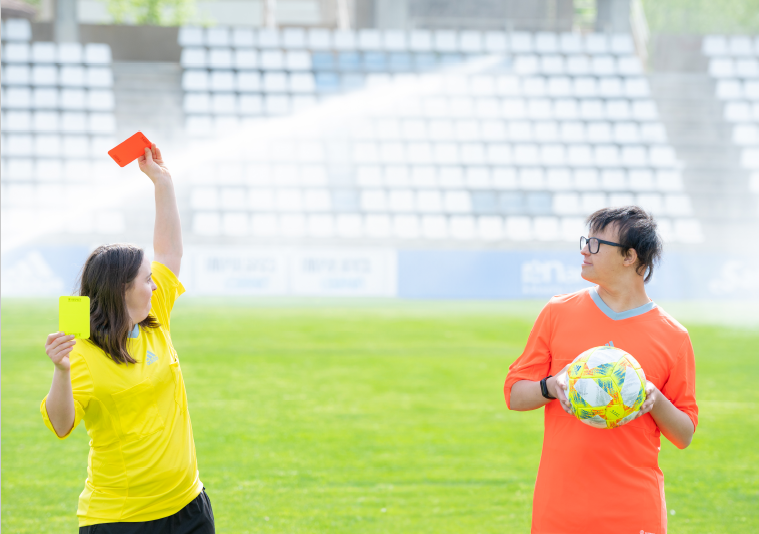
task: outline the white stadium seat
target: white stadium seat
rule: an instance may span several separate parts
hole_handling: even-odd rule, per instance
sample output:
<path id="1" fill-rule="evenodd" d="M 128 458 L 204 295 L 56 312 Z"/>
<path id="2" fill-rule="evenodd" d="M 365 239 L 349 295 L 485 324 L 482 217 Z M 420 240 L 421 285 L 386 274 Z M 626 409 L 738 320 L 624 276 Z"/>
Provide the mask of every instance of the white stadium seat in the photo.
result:
<path id="1" fill-rule="evenodd" d="M 433 49 L 439 52 L 454 52 L 458 51 L 459 45 L 456 31 L 444 30 L 436 30 L 433 34 Z"/>
<path id="2" fill-rule="evenodd" d="M 4 109 L 30 109 L 32 106 L 32 92 L 30 88 L 26 87 L 11 87 L 4 93 L 2 102 Z"/>
<path id="3" fill-rule="evenodd" d="M 78 64 L 83 62 L 84 53 L 82 45 L 79 43 L 60 43 L 57 48 L 56 59 L 58 63 L 65 64 Z"/>
<path id="4" fill-rule="evenodd" d="M 179 28 L 178 37 L 178 44 L 183 47 L 200 46 L 204 46 L 204 32 L 203 28 L 190 26 L 184 26 Z"/>
<path id="5" fill-rule="evenodd" d="M 469 53 L 479 53 L 483 51 L 483 42 L 482 33 L 477 31 L 462 31 L 459 35 L 459 48 L 462 52 Z"/>
<path id="6" fill-rule="evenodd" d="M 186 68 L 198 67 L 200 68 L 208 66 L 207 53 L 205 48 L 195 48 L 187 47 L 182 49 L 180 60 L 181 65 Z"/>
<path id="7" fill-rule="evenodd" d="M 533 37 L 531 33 L 523 32 L 512 32 L 509 36 L 509 49 L 516 54 L 523 53 L 529 53 L 534 50 L 533 43 Z"/>
<path id="8" fill-rule="evenodd" d="M 508 50 L 508 43 L 507 34 L 503 32 L 491 32 L 493 31 L 484 33 L 484 51 L 491 53 L 501 53 Z"/>
<path id="9" fill-rule="evenodd" d="M 4 30 L 2 37 L 3 41 L 30 41 L 32 37 L 31 26 L 30 21 L 23 19 L 9 19 L 5 21 Z"/>
<path id="10" fill-rule="evenodd" d="M 32 68 L 31 77 L 31 84 L 37 86 L 56 86 L 59 82 L 58 70 L 56 66 L 43 65 L 37 65 Z M 63 67 L 62 71 L 67 72 L 71 70 L 84 73 L 82 67 Z M 71 78 L 67 77 L 62 77 L 61 82 L 62 85 L 68 85 Z M 83 81 L 83 75 L 81 81 L 78 85 L 82 85 Z M 77 76 L 75 81 L 79 81 L 80 78 Z"/>
<path id="11" fill-rule="evenodd" d="M 233 28 L 231 34 L 231 45 L 236 48 L 248 48 L 253 47 L 257 44 L 256 39 L 256 34 L 252 28 L 237 27 L 239 28 Z"/>
<path id="12" fill-rule="evenodd" d="M 2 59 L 4 63 L 20 63 L 25 64 L 30 62 L 31 58 L 31 49 L 28 43 L 24 42 L 8 42 L 3 45 L 2 50 Z"/>
<path id="13" fill-rule="evenodd" d="M 385 50 L 392 51 L 405 51 L 408 47 L 407 37 L 406 33 L 400 30 L 385 30 L 382 34 L 382 46 Z"/>
<path id="14" fill-rule="evenodd" d="M 534 47 L 536 52 L 543 54 L 550 54 L 558 51 L 558 39 L 556 33 L 548 32 L 540 32 L 535 35 Z"/>
<path id="15" fill-rule="evenodd" d="M 204 44 L 209 47 L 229 47 L 231 43 L 229 28 L 222 27 L 206 28 Z"/>
<path id="16" fill-rule="evenodd" d="M 731 78 L 735 77 L 735 72 L 733 60 L 729 58 L 720 58 L 712 58 L 709 63 L 709 73 L 712 77 L 719 78 Z"/>
<path id="17" fill-rule="evenodd" d="M 750 56 L 754 55 L 753 43 L 751 38 L 747 36 L 736 35 L 729 38 L 729 54 L 733 56 Z"/>
<path id="18" fill-rule="evenodd" d="M 240 92 L 257 92 L 261 90 L 262 85 L 261 80 L 261 76 L 258 72 L 252 71 L 241 71 L 236 74 L 236 90 Z"/>
<path id="19" fill-rule="evenodd" d="M 230 92 L 235 90 L 236 84 L 236 80 L 235 73 L 230 70 L 217 70 L 215 71 L 211 71 L 210 78 L 210 90 L 216 92 Z"/>
<path id="20" fill-rule="evenodd" d="M 264 28 L 259 30 L 257 34 L 257 44 L 259 48 L 266 49 L 275 49 L 280 47 L 280 35 L 279 31 L 272 29 L 268 29 Z"/>
<path id="21" fill-rule="evenodd" d="M 355 32 L 347 30 L 335 30 L 332 35 L 332 45 L 337 50 L 344 51 L 355 50 L 357 46 L 356 43 L 356 36 Z"/>
<path id="22" fill-rule="evenodd" d="M 605 34 L 595 33 L 591 33 L 584 36 L 584 51 L 589 54 L 594 55 L 604 54 L 608 53 L 608 41 Z"/>
<path id="23" fill-rule="evenodd" d="M 755 59 L 737 59 L 734 63 L 735 75 L 740 78 L 755 78 L 759 77 L 759 62 Z"/>
<path id="24" fill-rule="evenodd" d="M 207 91 L 210 87 L 208 71 L 204 70 L 184 70 L 182 78 L 182 86 L 185 91 Z"/>
<path id="25" fill-rule="evenodd" d="M 615 54 L 621 55 L 634 54 L 635 50 L 633 41 L 631 35 L 627 34 L 613 34 L 610 39 L 610 51 Z"/>
<path id="26" fill-rule="evenodd" d="M 380 50 L 383 48 L 381 33 L 377 30 L 373 29 L 362 29 L 358 31 L 358 49 L 366 51 L 369 50 L 373 51 Z"/>
<path id="27" fill-rule="evenodd" d="M 574 33 L 561 33 L 559 41 L 559 51 L 564 54 L 580 54 L 583 50 L 583 43 L 580 34 Z"/>
<path id="28" fill-rule="evenodd" d="M 104 65 L 111 64 L 112 60 L 112 55 L 110 46 L 108 44 L 94 43 L 87 43 L 84 48 L 84 63 L 90 65 Z"/>
<path id="29" fill-rule="evenodd" d="M 717 81 L 716 88 L 716 97 L 722 100 L 738 100 L 743 98 L 743 85 L 741 81 L 736 79 L 723 79 Z"/>
<path id="30" fill-rule="evenodd" d="M 208 51 L 207 62 L 207 66 L 213 69 L 218 69 L 231 68 L 233 65 L 233 58 L 232 49 L 228 48 L 212 48 Z"/>
<path id="31" fill-rule="evenodd" d="M 83 89 L 61 89 L 60 96 L 61 109 L 72 110 L 84 110 L 87 106 L 88 96 L 86 91 Z"/>
<path id="32" fill-rule="evenodd" d="M 281 51 L 275 50 L 265 50 L 261 52 L 260 59 L 260 68 L 264 70 L 280 70 L 284 68 L 284 55 Z"/>
<path id="33" fill-rule="evenodd" d="M 282 33 L 282 46 L 287 49 L 303 49 L 306 45 L 306 33 L 304 29 L 300 28 L 285 28 Z"/>
<path id="34" fill-rule="evenodd" d="M 729 54 L 728 44 L 727 40 L 724 36 L 716 35 L 706 35 L 702 41 L 702 52 L 707 56 L 724 56 Z"/>
<path id="35" fill-rule="evenodd" d="M 32 63 L 51 64 L 56 63 L 57 59 L 57 50 L 56 43 L 39 41 L 32 43 L 31 54 L 31 59 Z"/>

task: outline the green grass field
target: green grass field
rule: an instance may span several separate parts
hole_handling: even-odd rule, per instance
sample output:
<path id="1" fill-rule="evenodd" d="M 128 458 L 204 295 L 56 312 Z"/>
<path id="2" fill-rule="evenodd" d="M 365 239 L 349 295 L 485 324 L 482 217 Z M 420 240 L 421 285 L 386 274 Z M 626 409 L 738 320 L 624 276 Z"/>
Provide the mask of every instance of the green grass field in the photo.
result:
<path id="1" fill-rule="evenodd" d="M 542 410 L 528 413 L 508 412 L 501 391 L 508 366 L 520 353 L 541 303 L 422 303 L 410 302 L 184 300 L 177 302 L 172 321 L 174 343 L 182 359 L 202 479 L 212 500 L 219 533 L 271 532 L 292 533 L 529 533 L 532 494 L 542 443 Z M 663 438 L 660 464 L 665 474 L 671 533 L 759 532 L 759 387 L 759 331 L 750 325 L 737 328 L 683 321 L 690 330 L 697 357 L 700 424 L 691 447 L 681 452 Z M 43 350 L 45 336 L 57 327 L 57 311 L 53 298 L 50 302 L 7 300 L 2 302 L 2 531 L 9 533 L 76 532 L 76 502 L 86 477 L 88 439 L 82 424 L 69 439 L 61 443 L 43 426 L 38 406 L 49 387 L 53 369 Z M 698 317 L 690 306 L 682 306 L 683 314 Z"/>

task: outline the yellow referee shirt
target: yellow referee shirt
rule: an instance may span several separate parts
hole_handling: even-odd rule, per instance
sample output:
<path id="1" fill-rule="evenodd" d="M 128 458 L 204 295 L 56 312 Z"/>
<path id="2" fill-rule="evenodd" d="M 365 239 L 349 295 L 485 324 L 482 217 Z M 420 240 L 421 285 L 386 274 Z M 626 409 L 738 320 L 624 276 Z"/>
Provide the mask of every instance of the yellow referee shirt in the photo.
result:
<path id="1" fill-rule="evenodd" d="M 127 345 L 128 353 L 136 360 L 136 364 L 117 364 L 89 341 L 79 340 L 70 354 L 72 386 L 76 412 L 74 428 L 83 420 L 90 439 L 87 480 L 79 499 L 77 514 L 80 526 L 111 522 L 143 522 L 166 517 L 175 513 L 192 501 L 203 489 L 197 470 L 196 455 L 184 384 L 178 357 L 170 338 L 170 313 L 177 297 L 185 290 L 175 275 L 162 263 L 152 262 L 152 276 L 157 288 L 151 299 L 152 311 L 162 326 L 155 329 L 134 328 Z M 40 407 L 44 423 L 55 433 L 47 414 L 45 397 Z"/>

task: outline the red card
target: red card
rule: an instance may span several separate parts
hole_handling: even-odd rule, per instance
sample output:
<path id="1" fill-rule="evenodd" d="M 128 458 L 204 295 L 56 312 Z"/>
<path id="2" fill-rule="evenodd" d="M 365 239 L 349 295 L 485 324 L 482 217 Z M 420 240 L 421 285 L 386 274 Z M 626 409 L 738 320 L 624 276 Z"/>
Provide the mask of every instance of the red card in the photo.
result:
<path id="1" fill-rule="evenodd" d="M 140 132 L 138 132 L 108 152 L 114 161 L 121 167 L 125 166 L 141 156 L 145 155 L 145 148 L 150 148 L 153 144 Z"/>

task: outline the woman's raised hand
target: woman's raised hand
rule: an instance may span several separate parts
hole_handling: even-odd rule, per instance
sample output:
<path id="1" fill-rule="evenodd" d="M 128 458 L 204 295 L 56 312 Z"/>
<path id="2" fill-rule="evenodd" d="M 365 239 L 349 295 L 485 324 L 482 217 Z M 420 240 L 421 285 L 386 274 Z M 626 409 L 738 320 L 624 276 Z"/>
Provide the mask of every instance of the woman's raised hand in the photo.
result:
<path id="1" fill-rule="evenodd" d="M 70 371 L 70 362 L 69 355 L 76 343 L 74 335 L 66 335 L 62 332 L 57 332 L 49 335 L 46 342 L 45 351 L 57 369 L 64 371 Z"/>
<path id="2" fill-rule="evenodd" d="M 152 144 L 151 148 L 145 148 L 145 153 L 138 158 L 139 169 L 144 173 L 155 183 L 160 179 L 171 178 L 170 173 L 163 160 L 160 149 L 159 150 L 155 144 Z"/>

